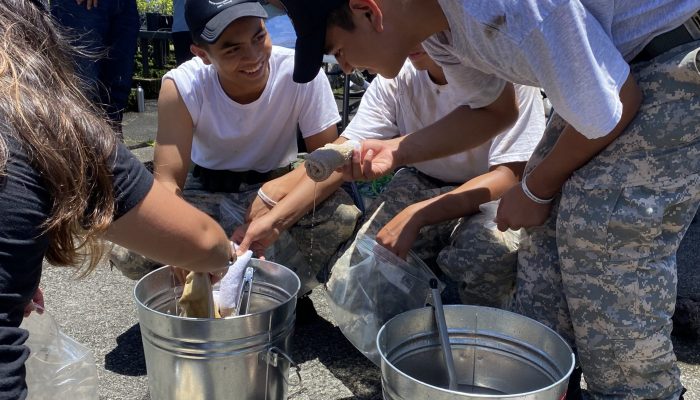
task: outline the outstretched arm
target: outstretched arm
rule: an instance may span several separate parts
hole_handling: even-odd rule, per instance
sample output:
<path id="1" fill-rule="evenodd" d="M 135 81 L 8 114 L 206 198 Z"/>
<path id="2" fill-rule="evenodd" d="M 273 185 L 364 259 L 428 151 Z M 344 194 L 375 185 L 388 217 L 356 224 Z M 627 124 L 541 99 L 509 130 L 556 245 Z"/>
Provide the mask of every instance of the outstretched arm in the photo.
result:
<path id="1" fill-rule="evenodd" d="M 113 222 L 105 234 L 105 238 L 111 241 L 157 261 L 197 272 L 213 272 L 226 267 L 229 261 L 235 259 L 229 240 L 223 230 L 215 221 L 174 194 L 156 180 L 153 186 L 142 201 L 120 218 Z"/>
<path id="2" fill-rule="evenodd" d="M 353 156 L 353 179 L 365 179 L 372 180 L 389 173 L 399 166 L 435 159 L 458 153 L 479 146 L 514 124 L 518 117 L 518 107 L 512 83 L 507 84 L 499 97 L 491 104 L 483 108 L 473 109 L 467 106 L 460 106 L 440 120 L 409 135 L 389 140 L 367 140 L 362 142 L 362 150 Z"/>
<path id="3" fill-rule="evenodd" d="M 416 239 L 422 227 L 478 213 L 481 204 L 498 199 L 511 187 L 517 184 L 525 167 L 525 161 L 493 166 L 489 172 L 474 178 L 449 192 L 424 201 L 409 205 L 384 226 L 377 234 L 377 242 L 381 244 L 400 257 L 405 258 Z"/>
<path id="4" fill-rule="evenodd" d="M 233 239 L 240 243 L 241 252 L 253 247 L 258 255 L 276 240 L 280 233 L 288 229 L 313 208 L 314 204 L 319 204 L 327 198 L 339 188 L 343 181 L 341 173 L 335 172 L 325 181 L 316 183 L 307 176 L 305 167 L 301 165 L 289 173 L 290 177 L 282 178 L 285 187 L 280 187 L 275 184 L 277 180 L 266 183 L 262 188 L 266 195 L 278 203 L 273 207 L 257 203 L 262 203 L 260 198 L 256 198 L 251 205 L 251 211 L 264 207 L 268 212 L 257 212 L 251 219 L 248 224 L 237 229 L 233 235 Z M 307 147 L 312 151 L 335 139 L 335 143 L 345 142 L 346 138 L 338 138 L 336 128 L 332 127 L 308 139 L 317 139 L 313 141 L 307 140 Z"/>

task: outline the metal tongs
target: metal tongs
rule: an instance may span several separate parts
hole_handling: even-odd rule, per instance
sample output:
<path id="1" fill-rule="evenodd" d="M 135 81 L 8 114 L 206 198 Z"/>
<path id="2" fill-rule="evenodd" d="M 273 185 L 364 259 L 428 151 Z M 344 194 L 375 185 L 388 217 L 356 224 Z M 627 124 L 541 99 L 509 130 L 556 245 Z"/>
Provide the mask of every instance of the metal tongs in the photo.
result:
<path id="1" fill-rule="evenodd" d="M 249 309 L 252 293 L 254 273 L 254 267 L 246 267 L 245 272 L 244 270 L 243 280 L 240 293 L 238 297 L 236 311 L 235 315 L 243 315 L 247 314 Z"/>
<path id="2" fill-rule="evenodd" d="M 433 300 L 433 307 L 444 359 L 447 368 L 449 387 L 450 390 L 457 390 L 458 386 L 457 381 L 457 377 L 453 358 L 447 325 L 446 323 L 442 301 L 438 287 L 438 280 L 433 278 L 429 283 Z"/>

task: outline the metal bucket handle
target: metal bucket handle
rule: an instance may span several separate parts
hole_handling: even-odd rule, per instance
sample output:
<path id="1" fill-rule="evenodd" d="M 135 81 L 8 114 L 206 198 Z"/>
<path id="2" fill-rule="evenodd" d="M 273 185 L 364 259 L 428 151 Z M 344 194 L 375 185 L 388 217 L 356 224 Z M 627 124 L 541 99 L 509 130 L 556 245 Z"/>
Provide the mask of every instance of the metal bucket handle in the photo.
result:
<path id="1" fill-rule="evenodd" d="M 278 365 L 278 356 L 282 356 L 284 358 L 295 368 L 295 372 L 298 378 L 298 382 L 292 384 L 286 376 L 286 374 L 283 374 L 284 380 L 287 385 L 296 387 L 302 385 L 302 378 L 300 374 L 301 369 L 299 365 L 287 354 L 282 350 L 275 346 L 271 346 L 268 350 L 265 355 L 265 360 L 268 365 L 276 368 Z"/>

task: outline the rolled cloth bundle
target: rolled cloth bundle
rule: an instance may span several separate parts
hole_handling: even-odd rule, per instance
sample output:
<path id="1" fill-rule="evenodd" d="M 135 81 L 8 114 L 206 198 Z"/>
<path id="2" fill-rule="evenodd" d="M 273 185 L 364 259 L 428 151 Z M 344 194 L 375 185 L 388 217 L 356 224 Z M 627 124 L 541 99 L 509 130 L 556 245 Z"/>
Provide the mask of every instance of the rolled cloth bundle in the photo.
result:
<path id="1" fill-rule="evenodd" d="M 220 318 L 219 314 L 215 306 L 212 293 L 212 285 L 208 273 L 191 272 L 187 275 L 181 298 L 177 301 L 180 307 L 180 311 L 179 315 L 183 317 L 196 318 Z"/>
<path id="2" fill-rule="evenodd" d="M 336 169 L 341 167 L 351 159 L 354 149 L 360 149 L 360 143 L 353 140 L 349 140 L 341 144 L 337 144 L 329 143 L 307 155 L 305 162 L 306 171 L 308 176 L 316 182 L 320 182 L 326 180 Z"/>

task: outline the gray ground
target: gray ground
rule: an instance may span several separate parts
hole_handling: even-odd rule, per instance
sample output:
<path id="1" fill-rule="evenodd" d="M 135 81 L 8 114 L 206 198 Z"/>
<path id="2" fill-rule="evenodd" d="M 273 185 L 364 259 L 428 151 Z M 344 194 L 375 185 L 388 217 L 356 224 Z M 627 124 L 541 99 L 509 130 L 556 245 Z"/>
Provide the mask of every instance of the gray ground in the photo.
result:
<path id="1" fill-rule="evenodd" d="M 84 280 L 76 281 L 69 270 L 47 266 L 42 279 L 47 308 L 56 318 L 64 331 L 91 349 L 97 361 L 99 372 L 99 393 L 101 399 L 148 399 L 148 385 L 135 304 L 132 299 L 133 283 L 103 262 L 94 274 Z M 335 326 L 328 310 L 322 289 L 316 289 L 311 297 L 317 314 L 307 306 L 300 310 L 307 317 L 302 321 L 298 321 L 293 339 L 293 358 L 301 365 L 303 382 L 302 386 L 290 388 L 290 399 L 299 400 L 362 399 L 381 399 L 380 371 L 349 344 Z M 679 251 L 679 296 L 700 298 L 700 245 L 700 223 L 696 222 L 691 227 Z M 700 344 L 691 340 L 675 338 L 675 345 L 684 384 L 689 390 L 685 399 L 700 399 Z M 147 113 L 126 115 L 124 129 L 127 143 L 136 147 L 154 137 L 156 124 L 155 105 L 152 101 L 147 104 Z M 133 151 L 144 160 L 152 159 L 152 147 L 142 147 Z"/>

